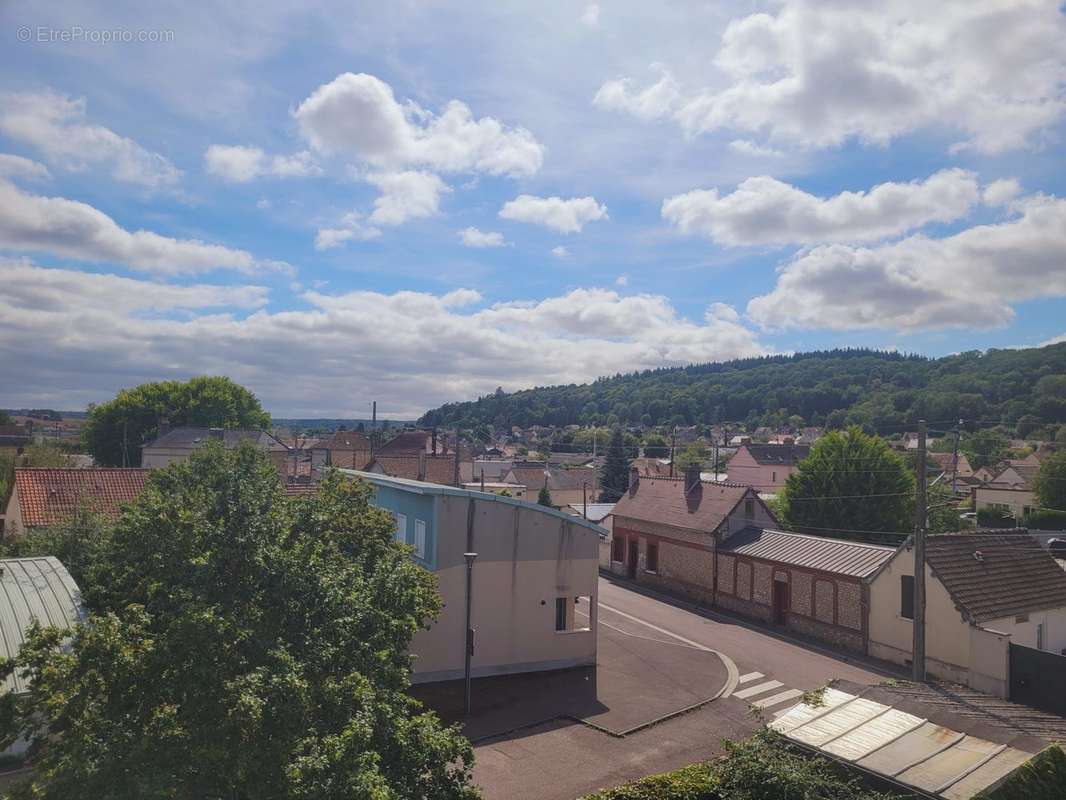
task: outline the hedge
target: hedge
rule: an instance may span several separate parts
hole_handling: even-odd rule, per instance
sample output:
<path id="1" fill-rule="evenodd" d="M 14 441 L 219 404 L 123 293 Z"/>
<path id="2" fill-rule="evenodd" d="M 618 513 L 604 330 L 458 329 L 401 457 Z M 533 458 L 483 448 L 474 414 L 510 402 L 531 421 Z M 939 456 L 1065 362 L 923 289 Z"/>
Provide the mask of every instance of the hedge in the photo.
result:
<path id="1" fill-rule="evenodd" d="M 1040 530 L 1045 530 L 1066 531 L 1066 512 L 1049 510 L 1037 510 L 1032 512 L 1023 519 L 1023 526 L 1029 528 Z"/>
<path id="2" fill-rule="evenodd" d="M 675 771 L 649 776 L 612 789 L 606 789 L 586 797 L 581 800 L 720 800 L 716 788 L 717 784 L 711 764 L 698 762 Z"/>

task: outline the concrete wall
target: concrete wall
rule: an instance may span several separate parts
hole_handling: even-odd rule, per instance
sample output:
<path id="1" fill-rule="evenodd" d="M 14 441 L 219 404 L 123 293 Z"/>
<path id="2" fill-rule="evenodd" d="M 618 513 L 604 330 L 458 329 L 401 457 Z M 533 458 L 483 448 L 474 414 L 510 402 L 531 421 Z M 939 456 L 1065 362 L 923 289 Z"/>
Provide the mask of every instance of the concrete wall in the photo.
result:
<path id="1" fill-rule="evenodd" d="M 970 649 L 968 685 L 975 689 L 1003 698 L 1009 698 L 1010 692 L 1009 646 L 1011 641 L 1010 635 L 990 627 L 970 626 Z"/>
<path id="2" fill-rule="evenodd" d="M 5 538 L 20 535 L 24 532 L 18 494 L 17 485 L 12 487 L 11 494 L 6 508 L 2 533 Z"/>
<path id="3" fill-rule="evenodd" d="M 1037 648 L 1037 626 L 1043 623 L 1044 633 L 1043 651 L 1061 654 L 1066 645 L 1066 607 L 1032 612 L 1023 616 L 1021 620 L 1017 616 L 989 621 L 981 625 L 1009 635 L 1012 643 L 1033 648 Z"/>
<path id="4" fill-rule="evenodd" d="M 596 608 L 600 536 L 593 530 L 531 504 L 475 499 L 473 546 L 478 555 L 473 570 L 472 628 L 477 629 L 472 669 L 474 675 L 488 675 L 596 664 Z M 415 682 L 454 679 L 463 675 L 465 614 L 465 559 L 469 497 L 436 495 L 435 500 L 436 572 L 444 607 L 440 617 L 428 631 L 418 632 L 412 644 Z M 575 629 L 562 632 L 555 631 L 556 598 L 567 597 L 569 607 L 576 597 L 590 598 L 571 614 Z"/>
<path id="5" fill-rule="evenodd" d="M 869 604 L 869 652 L 872 656 L 901 664 L 911 658 L 913 638 L 913 622 L 900 615 L 901 605 L 901 576 L 914 574 L 913 550 L 905 549 L 898 552 L 870 584 Z M 965 682 L 970 656 L 970 626 L 962 617 L 944 586 L 935 578 L 927 564 L 926 571 L 926 648 L 928 658 L 939 663 L 940 669 L 927 668 L 937 676 Z"/>
<path id="6" fill-rule="evenodd" d="M 980 486 L 975 489 L 975 504 L 977 509 L 990 507 L 994 504 L 1000 504 L 1008 506 L 1012 514 L 1017 518 L 1022 518 L 1025 509 L 1037 505 L 1033 491 L 1028 490 L 1001 488 L 991 488 L 987 486 Z"/>
<path id="7" fill-rule="evenodd" d="M 142 451 L 141 466 L 148 468 L 159 468 L 168 466 L 172 463 L 184 461 L 191 455 L 192 450 L 188 448 L 166 447 L 145 447 Z"/>

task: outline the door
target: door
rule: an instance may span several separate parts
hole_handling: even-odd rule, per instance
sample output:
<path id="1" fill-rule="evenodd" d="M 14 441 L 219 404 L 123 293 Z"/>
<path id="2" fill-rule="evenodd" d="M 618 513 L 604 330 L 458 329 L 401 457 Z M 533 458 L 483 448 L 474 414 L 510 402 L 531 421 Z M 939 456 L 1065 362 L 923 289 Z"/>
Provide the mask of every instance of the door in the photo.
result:
<path id="1" fill-rule="evenodd" d="M 635 579 L 637 574 L 638 548 L 638 542 L 635 538 L 629 540 L 628 545 L 627 573 L 629 578 Z"/>
<path id="2" fill-rule="evenodd" d="M 772 602 L 773 606 L 773 623 L 780 625 L 785 625 L 787 621 L 786 613 L 789 608 L 789 585 L 786 581 L 775 579 L 772 584 L 773 588 Z"/>

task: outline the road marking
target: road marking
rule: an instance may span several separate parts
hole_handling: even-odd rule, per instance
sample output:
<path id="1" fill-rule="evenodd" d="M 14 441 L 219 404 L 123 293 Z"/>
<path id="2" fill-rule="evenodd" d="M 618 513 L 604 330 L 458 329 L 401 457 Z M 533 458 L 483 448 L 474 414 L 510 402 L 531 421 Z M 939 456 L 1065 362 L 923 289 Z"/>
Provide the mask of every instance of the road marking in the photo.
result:
<path id="1" fill-rule="evenodd" d="M 766 677 L 760 672 L 751 672 L 746 674 L 739 677 L 738 683 L 743 684 L 751 681 L 756 679 Z"/>
<path id="2" fill-rule="evenodd" d="M 713 649 L 635 616 L 600 602 L 599 607 L 645 626 L 660 633 L 669 636 L 694 648 L 715 654 L 720 658 L 727 670 L 727 680 L 720 696 L 727 698 L 736 686 L 739 678 L 739 671 L 735 663 L 730 657 L 719 651 Z"/>
<path id="3" fill-rule="evenodd" d="M 775 689 L 784 686 L 780 681 L 771 680 L 733 693 L 733 696 L 743 699 Z"/>
<path id="4" fill-rule="evenodd" d="M 795 689 L 789 689 L 772 696 L 752 702 L 752 705 L 761 709 L 799 697 L 804 693 Z"/>

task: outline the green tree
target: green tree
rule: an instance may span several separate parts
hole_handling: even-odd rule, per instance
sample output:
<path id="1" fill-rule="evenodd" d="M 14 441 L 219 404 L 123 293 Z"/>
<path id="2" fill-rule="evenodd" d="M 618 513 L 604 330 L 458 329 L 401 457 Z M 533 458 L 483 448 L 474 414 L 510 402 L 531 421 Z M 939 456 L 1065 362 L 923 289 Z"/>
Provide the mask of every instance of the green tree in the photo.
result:
<path id="1" fill-rule="evenodd" d="M 540 488 L 538 495 L 538 499 L 537 501 L 539 505 L 550 507 L 553 505 L 551 495 L 546 484 Z"/>
<path id="2" fill-rule="evenodd" d="M 12 419 L 8 413 L 4 410 L 0 410 L 0 426 L 12 424 Z"/>
<path id="3" fill-rule="evenodd" d="M 819 530 L 908 532 L 913 526 L 914 478 L 903 457 L 892 450 L 884 440 L 852 427 L 844 431 L 834 431 L 822 437 L 812 446 L 809 456 L 798 464 L 798 468 L 788 479 L 782 495 L 784 521 L 793 528 Z"/>
<path id="4" fill-rule="evenodd" d="M 629 478 L 630 461 L 627 457 L 621 428 L 615 428 L 610 439 L 601 476 L 601 487 L 600 502 L 613 503 L 620 499 L 628 488 Z"/>
<path id="5" fill-rule="evenodd" d="M 114 399 L 91 408 L 83 433 L 83 443 L 99 464 L 107 466 L 120 466 L 124 463 L 123 454 L 131 467 L 139 464 L 141 445 L 156 437 L 160 420 L 165 417 L 173 428 L 178 426 L 240 428 L 263 430 L 270 428 L 270 415 L 264 411 L 253 393 L 225 377 L 195 377 L 186 382 L 168 381 L 149 383 L 120 391 Z"/>
<path id="6" fill-rule="evenodd" d="M 87 506 L 80 506 L 70 518 L 53 527 L 28 530 L 20 536 L 7 538 L 0 543 L 0 555 L 5 558 L 54 556 L 60 560 L 80 586 L 87 587 L 90 581 L 90 570 L 106 547 L 113 527 L 110 522 Z"/>
<path id="7" fill-rule="evenodd" d="M 1035 494 L 1039 505 L 1044 508 L 1062 511 L 1066 511 L 1066 449 L 1055 452 L 1043 460 L 1035 480 Z"/>
<path id="8" fill-rule="evenodd" d="M 111 800 L 194 798 L 322 800 L 477 797 L 470 783 L 471 749 L 455 728 L 446 728 L 408 696 L 411 636 L 441 608 L 433 574 L 416 565 L 394 539 L 392 517 L 371 505 L 370 487 L 331 475 L 315 495 L 287 500 L 266 456 L 247 445 L 229 453 L 213 445 L 186 462 L 153 473 L 141 498 L 126 511 L 89 571 L 87 593 L 94 612 L 61 649 L 66 633 L 34 626 L 17 658 L 4 664 L 0 675 L 19 670 L 29 677 L 31 689 L 17 704 L 10 694 L 2 699 L 4 745 L 20 734 L 28 740 L 35 771 L 12 795 L 15 799 Z"/>
<path id="9" fill-rule="evenodd" d="M 995 430 L 985 430 L 968 435 L 964 435 L 960 444 L 960 449 L 966 456 L 972 468 L 976 470 L 995 465 L 1010 456 L 1009 441 L 1002 433 Z"/>
<path id="10" fill-rule="evenodd" d="M 675 466 L 678 469 L 683 470 L 690 465 L 703 466 L 710 458 L 710 454 L 702 441 L 698 440 L 688 444 L 676 455 Z"/>

